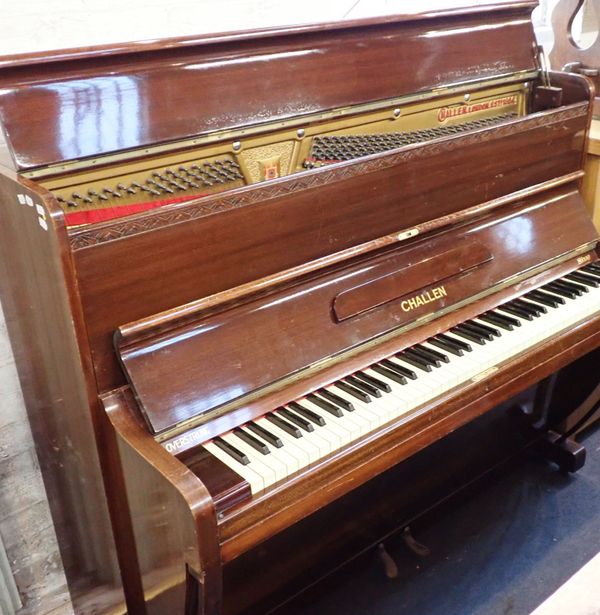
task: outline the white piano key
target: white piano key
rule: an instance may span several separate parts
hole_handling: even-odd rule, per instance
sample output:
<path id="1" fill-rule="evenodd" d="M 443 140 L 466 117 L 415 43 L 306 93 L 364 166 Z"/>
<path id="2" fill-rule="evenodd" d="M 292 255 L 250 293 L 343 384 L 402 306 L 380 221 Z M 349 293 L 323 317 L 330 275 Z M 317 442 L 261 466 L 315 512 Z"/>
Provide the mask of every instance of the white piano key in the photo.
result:
<path id="1" fill-rule="evenodd" d="M 353 423 L 348 424 L 344 424 L 336 417 L 316 404 L 305 398 L 299 401 L 311 410 L 324 418 L 326 422 L 326 424 L 323 429 L 326 429 L 331 432 L 338 441 L 340 447 L 359 437 L 361 433 L 360 428 Z"/>
<path id="2" fill-rule="evenodd" d="M 264 418 L 253 421 L 282 439 L 283 447 L 279 449 L 266 442 L 271 451 L 270 455 L 263 455 L 238 438 L 232 440 L 232 434 L 226 434 L 223 438 L 248 456 L 250 463 L 246 467 L 210 442 L 204 445 L 206 449 L 247 480 L 255 493 L 354 441 L 387 422 L 397 419 L 447 391 L 541 343 L 585 318 L 600 312 L 600 288 L 587 287 L 589 291 L 573 299 L 565 298 L 551 290 L 540 288 L 542 292 L 564 299 L 564 303 L 555 308 L 538 303 L 532 298 L 523 298 L 528 304 L 545 306 L 546 312 L 530 320 L 507 312 L 498 311 L 521 324 L 510 331 L 476 317 L 471 321 L 499 330 L 501 334 L 481 345 L 449 331 L 444 332 L 447 337 L 470 345 L 472 351 L 464 351 L 461 357 L 425 341 L 419 344 L 426 348 L 444 354 L 449 360 L 427 372 L 395 356 L 389 357 L 391 362 L 417 374 L 416 380 L 410 379 L 403 385 L 366 366 L 363 372 L 390 386 L 390 393 L 382 392 L 379 398 L 371 396 L 372 402 L 366 403 L 332 384 L 326 388 L 355 406 L 353 413 L 342 408 L 342 417 L 337 417 L 306 398 L 296 400 L 324 419 L 327 425 L 315 427 L 313 433 L 300 429 L 302 437 L 297 439 Z"/>
<path id="3" fill-rule="evenodd" d="M 265 489 L 263 478 L 247 465 L 243 465 L 229 455 L 211 442 L 203 444 L 204 448 L 215 457 L 221 461 L 250 484 L 251 493 L 255 494 Z"/>
<path id="4" fill-rule="evenodd" d="M 291 474 L 299 470 L 301 466 L 298 459 L 288 453 L 284 446 L 279 448 L 270 443 L 261 436 L 253 432 L 252 433 L 255 437 L 269 446 L 271 452 L 271 456 L 285 466 L 287 475 Z"/>
<path id="5" fill-rule="evenodd" d="M 382 413 L 377 411 L 376 406 L 373 406 L 373 402 L 367 403 L 360 400 L 336 387 L 330 386 L 325 388 L 352 404 L 354 408 L 353 414 L 359 414 L 367 420 L 372 430 L 382 424 Z"/>
<path id="6" fill-rule="evenodd" d="M 333 445 L 330 439 L 326 438 L 319 427 L 313 425 L 314 428 L 312 432 L 304 430 L 303 428 L 298 426 L 286 417 L 277 411 L 273 412 L 282 419 L 292 424 L 300 429 L 303 437 L 316 446 L 319 450 L 321 457 L 324 457 L 337 447 Z"/>
<path id="7" fill-rule="evenodd" d="M 310 442 L 303 436 L 296 438 L 292 436 L 278 426 L 267 420 L 267 424 L 270 425 L 270 430 L 284 441 L 284 447 L 292 444 L 295 454 L 298 450 L 303 452 L 305 457 L 305 461 L 302 465 L 308 465 L 321 458 L 318 447 L 314 444 Z"/>
<path id="8" fill-rule="evenodd" d="M 295 445 L 297 440 L 285 432 L 263 417 L 255 420 L 254 422 L 268 430 L 275 435 L 280 438 L 284 446 L 280 450 L 284 449 L 287 453 L 296 459 L 300 469 L 310 463 L 310 457 L 306 450 Z"/>
<path id="9" fill-rule="evenodd" d="M 221 438 L 244 453 L 250 461 L 249 467 L 263 478 L 264 488 L 276 482 L 276 472 L 267 461 L 262 459 L 268 457 L 263 455 L 241 440 L 231 432 L 221 436 Z"/>

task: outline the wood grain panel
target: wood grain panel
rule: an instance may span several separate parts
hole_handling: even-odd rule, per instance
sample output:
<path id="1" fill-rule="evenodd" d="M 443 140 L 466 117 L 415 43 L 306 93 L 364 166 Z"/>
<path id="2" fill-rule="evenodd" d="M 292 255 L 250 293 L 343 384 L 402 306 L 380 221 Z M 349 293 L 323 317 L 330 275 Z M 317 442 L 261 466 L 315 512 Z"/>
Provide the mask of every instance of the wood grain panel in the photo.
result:
<path id="1" fill-rule="evenodd" d="M 284 289 L 275 289 L 264 297 L 250 297 L 242 305 L 224 306 L 215 314 L 198 314 L 196 322 L 130 345 L 123 339 L 119 349 L 124 367 L 141 409 L 152 431 L 159 433 L 193 417 L 197 417 L 278 380 L 313 365 L 426 315 L 440 311 L 472 297 L 483 289 L 491 289 L 505 280 L 569 252 L 597 238 L 578 193 L 545 195 L 514 206 L 501 214 L 440 233 L 388 253 L 319 275 Z M 378 278 L 383 269 L 401 269 L 406 263 L 421 264 L 421 285 L 412 294 L 427 299 L 411 307 L 406 298 L 400 297 L 354 318 L 340 322 L 332 317 L 333 302 L 339 294 Z M 493 258 L 482 266 L 453 274 L 443 281 L 443 293 L 435 294 L 436 257 L 472 243 L 486 245 Z"/>
<path id="2" fill-rule="evenodd" d="M 385 19 L 339 24 L 333 29 L 320 26 L 208 39 L 182 45 L 165 45 L 161 48 L 139 45 L 135 57 L 128 48 L 107 55 L 66 54 L 64 62 L 36 65 L 34 58 L 8 61 L 0 69 L 0 116 L 16 168 L 21 170 L 192 137 L 204 133 L 296 117 L 315 112 L 389 98 L 475 79 L 500 76 L 536 68 L 530 42 L 534 32 L 529 18 L 533 2 L 498 5 L 495 11 L 479 14 L 473 12 L 431 15 L 426 20 Z M 413 70 L 425 56 L 434 66 L 433 70 Z"/>
<path id="3" fill-rule="evenodd" d="M 185 214 L 194 205 L 175 206 L 167 212 L 151 213 L 130 221 L 127 241 L 106 241 L 75 251 L 74 257 L 99 389 L 103 392 L 124 382 L 112 346 L 112 335 L 119 326 L 323 256 L 464 209 L 579 169 L 581 164 L 581 151 L 577 146 L 578 134 L 582 140 L 587 120 L 587 107 L 570 107 L 575 117 L 566 120 L 560 111 L 549 111 L 514 122 L 506 133 L 487 130 L 389 154 L 376 155 L 370 161 L 346 163 L 335 169 L 321 169 L 305 175 L 306 183 L 297 177 L 285 178 L 266 187 L 251 187 L 225 198 L 244 203 L 210 215 L 210 204 L 222 202 L 207 200 L 204 216 L 190 220 Z M 173 224 L 165 224 L 165 216 L 172 216 Z M 169 284 L 169 293 L 164 292 L 165 279 Z"/>

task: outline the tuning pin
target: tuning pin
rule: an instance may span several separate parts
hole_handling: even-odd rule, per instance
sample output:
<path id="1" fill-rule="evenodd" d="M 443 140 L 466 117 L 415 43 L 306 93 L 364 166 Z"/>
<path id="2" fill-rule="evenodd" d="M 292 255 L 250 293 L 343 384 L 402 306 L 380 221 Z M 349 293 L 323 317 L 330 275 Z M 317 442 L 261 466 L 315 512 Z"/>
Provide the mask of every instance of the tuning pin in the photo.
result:
<path id="1" fill-rule="evenodd" d="M 188 188 L 187 187 L 180 183 L 173 180 L 168 180 L 169 185 L 174 186 L 178 189 L 184 191 Z"/>
<path id="2" fill-rule="evenodd" d="M 116 198 L 120 198 L 122 196 L 121 193 L 118 192 L 108 188 L 104 188 L 102 192 L 107 193 Z"/>
<path id="3" fill-rule="evenodd" d="M 124 184 L 117 184 L 117 188 L 120 190 L 126 190 L 124 191 L 128 193 L 126 194 L 134 194 L 138 191 L 136 189 L 130 186 L 129 188 Z"/>
<path id="4" fill-rule="evenodd" d="M 88 195 L 93 198 L 97 198 L 104 201 L 108 200 L 107 196 L 103 194 L 100 194 L 94 190 L 90 189 L 89 191 L 88 189 Z"/>
<path id="5" fill-rule="evenodd" d="M 165 172 L 166 174 L 174 177 L 179 179 L 183 179 L 180 173 L 176 172 L 171 169 L 166 169 Z"/>
<path id="6" fill-rule="evenodd" d="M 165 185 L 161 183 L 154 180 L 148 180 L 148 183 L 153 185 L 162 190 L 165 192 L 172 194 L 174 193 L 174 191 Z"/>
<path id="7" fill-rule="evenodd" d="M 72 207 L 77 207 L 78 205 L 75 201 L 71 200 L 67 201 L 67 206 Z"/>
<path id="8" fill-rule="evenodd" d="M 161 195 L 160 191 L 157 190 L 153 188 L 146 186 L 140 186 L 140 188 L 144 191 L 149 192 L 154 195 L 159 196 Z"/>

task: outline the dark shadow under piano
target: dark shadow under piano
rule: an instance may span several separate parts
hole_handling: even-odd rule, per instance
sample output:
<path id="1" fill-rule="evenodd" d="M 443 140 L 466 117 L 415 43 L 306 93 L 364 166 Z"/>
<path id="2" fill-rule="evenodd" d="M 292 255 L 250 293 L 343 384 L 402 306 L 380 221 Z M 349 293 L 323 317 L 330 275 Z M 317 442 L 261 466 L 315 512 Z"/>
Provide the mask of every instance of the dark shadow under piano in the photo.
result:
<path id="1" fill-rule="evenodd" d="M 431 549 L 431 555 L 420 559 L 406 548 L 399 533 L 386 541 L 386 548 L 398 564 L 399 573 L 396 579 L 387 579 L 376 551 L 371 549 L 275 611 L 272 615 L 386 615 L 408 613 L 412 615 L 528 615 L 600 550 L 600 429 L 597 425 L 579 438 L 589 451 L 586 466 L 575 475 L 564 474 L 530 450 L 524 452 L 463 495 L 455 498 L 434 513 L 423 518 L 412 526 L 415 537 Z"/>

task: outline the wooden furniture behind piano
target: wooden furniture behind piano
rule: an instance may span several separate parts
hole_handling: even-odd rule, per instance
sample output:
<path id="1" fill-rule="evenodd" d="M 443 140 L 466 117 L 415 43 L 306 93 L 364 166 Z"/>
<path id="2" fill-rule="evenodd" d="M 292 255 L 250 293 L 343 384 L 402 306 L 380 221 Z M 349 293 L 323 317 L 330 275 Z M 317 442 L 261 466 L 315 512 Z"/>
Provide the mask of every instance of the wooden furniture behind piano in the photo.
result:
<path id="1" fill-rule="evenodd" d="M 582 17 L 588 29 L 597 31 L 599 26 L 598 19 L 600 15 L 600 4 L 594 0 L 589 0 L 592 5 L 586 7 L 583 0 L 560 0 L 554 8 L 552 15 L 552 23 L 554 34 L 554 43 L 550 57 L 552 67 L 556 70 L 562 70 L 583 74 L 592 80 L 597 92 L 600 84 L 598 80 L 598 71 L 600 67 L 600 38 L 596 37 L 589 46 L 584 45 L 580 46 L 576 40 L 572 31 L 577 14 L 587 8 L 587 12 Z M 593 118 L 588 143 L 588 154 L 587 163 L 585 168 L 586 174 L 583 187 L 583 196 L 591 212 L 596 228 L 600 228 L 600 199 L 599 172 L 600 150 L 599 144 L 600 130 L 599 120 Z M 597 96 L 594 100 L 593 117 L 600 115 Z"/>
<path id="2" fill-rule="evenodd" d="M 1 290 L 27 401 L 72 586 L 82 573 L 81 543 L 103 531 L 105 501 L 97 491 L 96 442 L 130 613 L 240 613 L 260 592 L 235 565 L 268 540 L 600 344 L 597 234 L 579 195 L 592 93 L 588 81 L 574 74 L 542 73 L 530 17 L 535 1 L 503 2 L 433 10 L 435 2 L 423 3 L 415 13 L 377 19 L 63 52 L 52 56 L 5 57 L 0 63 L 0 117 L 3 127 L 0 225 L 3 272 Z M 85 510 L 94 523 L 80 528 L 68 518 L 71 507 Z M 281 581 L 293 574 L 284 560 L 277 565 Z"/>

